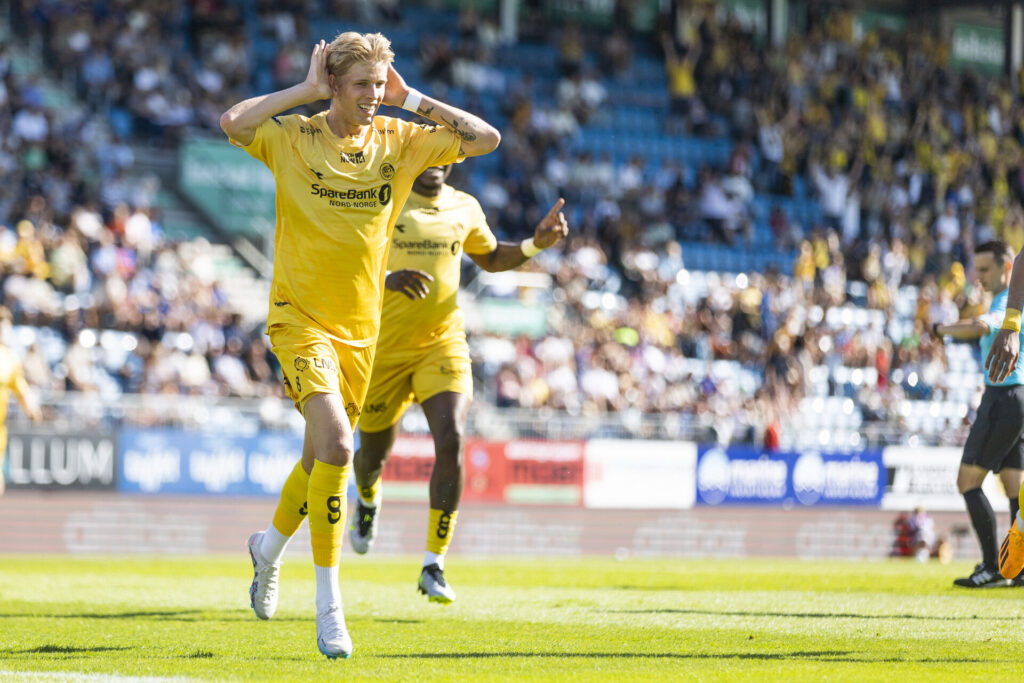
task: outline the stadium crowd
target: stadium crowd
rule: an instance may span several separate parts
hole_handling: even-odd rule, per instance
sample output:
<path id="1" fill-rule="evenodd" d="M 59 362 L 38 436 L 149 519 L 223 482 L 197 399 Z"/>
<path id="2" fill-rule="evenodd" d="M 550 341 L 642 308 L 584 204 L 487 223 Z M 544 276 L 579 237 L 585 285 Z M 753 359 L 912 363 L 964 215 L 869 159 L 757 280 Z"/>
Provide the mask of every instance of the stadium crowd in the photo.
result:
<path id="1" fill-rule="evenodd" d="M 499 237 L 521 237 L 555 196 L 567 197 L 574 237 L 564 249 L 537 257 L 531 267 L 552 275 L 549 335 L 540 340 L 473 337 L 482 398 L 503 406 L 543 407 L 586 414 L 629 409 L 669 414 L 737 439 L 772 443 L 812 384 L 813 367 L 874 367 L 878 381 L 853 395 L 866 420 L 898 424 L 902 399 L 942 396 L 947 365 L 943 344 L 924 333 L 930 322 L 973 312 L 981 300 L 970 280 L 972 246 L 993 236 L 1024 245 L 1021 106 L 1007 83 L 949 70 L 943 45 L 922 35 L 870 35 L 853 42 L 848 16 L 840 12 L 811 25 L 808 36 L 777 49 L 759 46 L 738 24 L 698 5 L 685 19 L 682 34 L 641 39 L 622 25 L 610 33 L 587 32 L 573 24 L 543 34 L 525 23 L 523 37 L 557 46 L 559 75 L 551 84 L 511 78 L 498 67 L 499 35 L 493 24 L 465 11 L 452 38 L 423 35 L 418 60 L 425 87 L 464 89 L 469 109 L 495 88 L 506 93 L 500 168 L 474 187 Z M 172 146 L 189 129 L 213 130 L 223 109 L 252 90 L 251 36 L 276 40 L 273 77 L 278 86 L 302 78 L 311 32 L 305 2 L 261 3 L 257 18 L 241 32 L 233 3 L 98 2 L 71 6 L 41 0 L 10 4 L 20 48 L 39 51 L 54 72 L 18 70 L 13 48 L 0 42 L 0 165 L 9 181 L 0 186 L 0 243 L 4 300 L 21 326 L 56 329 L 68 353 L 51 359 L 30 343 L 26 363 L 29 381 L 50 391 L 156 392 L 246 396 L 282 395 L 260 325 L 245 326 L 226 306 L 200 242 L 166 243 L 151 204 L 154 184 L 133 174 L 132 136 Z M 605 117 L 613 78 L 628 75 L 636 53 L 664 53 L 668 86 L 667 129 L 674 134 L 729 137 L 734 147 L 726 166 L 694 168 L 682 158 L 651 165 L 638 155 L 617 165 L 611 157 L 569 147 L 579 129 Z M 777 204 L 767 218 L 777 246 L 796 249 L 796 260 L 770 272 L 701 281 L 687 270 L 686 239 L 719 240 L 741 248 L 752 232 L 754 198 L 814 197 L 820 206 L 821 224 L 802 225 Z M 332 13 L 390 25 L 401 20 L 399 4 L 330 2 Z M 884 313 L 885 325 L 829 324 L 827 312 L 850 301 Z M 104 368 L 94 329 L 128 332 L 125 362 Z M 697 368 L 714 360 L 734 361 L 758 375 L 753 384 Z M 920 297 L 909 316 L 896 311 L 904 285 L 913 284 Z M 54 95 L 54 74 L 78 96 L 70 105 Z"/>

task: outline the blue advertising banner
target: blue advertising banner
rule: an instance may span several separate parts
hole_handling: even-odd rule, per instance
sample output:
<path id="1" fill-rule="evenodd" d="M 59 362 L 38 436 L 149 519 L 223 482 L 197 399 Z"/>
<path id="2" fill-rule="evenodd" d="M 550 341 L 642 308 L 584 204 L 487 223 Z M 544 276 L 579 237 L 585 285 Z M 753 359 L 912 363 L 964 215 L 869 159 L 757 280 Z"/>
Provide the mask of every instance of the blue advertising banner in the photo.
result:
<path id="1" fill-rule="evenodd" d="M 812 451 L 770 453 L 750 446 L 714 447 L 704 446 L 699 449 L 697 468 L 697 503 L 705 505 L 778 505 L 782 506 L 851 505 L 878 506 L 886 484 L 886 470 L 882 463 L 881 450 L 867 450 L 855 454 Z"/>
<path id="2" fill-rule="evenodd" d="M 285 480 L 301 455 L 302 436 L 284 433 L 262 433 L 251 436 L 223 435 L 173 429 L 129 430 L 119 433 L 118 490 L 130 493 L 214 494 L 235 495 L 278 495 Z"/>

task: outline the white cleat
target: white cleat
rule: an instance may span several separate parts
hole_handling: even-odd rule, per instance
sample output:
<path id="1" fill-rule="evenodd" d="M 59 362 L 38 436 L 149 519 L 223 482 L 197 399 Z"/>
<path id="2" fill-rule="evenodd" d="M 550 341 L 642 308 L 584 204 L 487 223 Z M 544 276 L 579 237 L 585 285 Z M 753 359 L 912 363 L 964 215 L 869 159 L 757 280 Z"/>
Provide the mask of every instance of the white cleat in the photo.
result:
<path id="1" fill-rule="evenodd" d="M 378 497 L 378 505 L 367 506 L 357 496 L 355 513 L 350 522 L 349 536 L 352 549 L 359 554 L 364 554 L 368 553 L 373 544 L 377 534 L 380 506 Z"/>
<path id="2" fill-rule="evenodd" d="M 254 570 L 254 577 L 250 589 L 250 604 L 256 615 L 261 619 L 266 620 L 272 618 L 277 609 L 278 601 L 278 577 L 280 564 L 275 564 L 265 561 L 260 552 L 260 546 L 264 532 L 255 532 L 249 539 L 248 547 Z"/>
<path id="3" fill-rule="evenodd" d="M 317 614 L 316 622 L 317 628 L 317 644 L 319 651 L 329 659 L 341 658 L 346 659 L 350 657 L 353 649 L 353 644 L 347 629 L 341 605 L 334 604 L 327 610 Z"/>
<path id="4" fill-rule="evenodd" d="M 456 596 L 455 592 L 445 580 L 442 569 L 435 563 L 422 568 L 418 583 L 418 588 L 421 593 L 428 596 L 429 601 L 444 604 L 450 604 L 455 600 Z"/>

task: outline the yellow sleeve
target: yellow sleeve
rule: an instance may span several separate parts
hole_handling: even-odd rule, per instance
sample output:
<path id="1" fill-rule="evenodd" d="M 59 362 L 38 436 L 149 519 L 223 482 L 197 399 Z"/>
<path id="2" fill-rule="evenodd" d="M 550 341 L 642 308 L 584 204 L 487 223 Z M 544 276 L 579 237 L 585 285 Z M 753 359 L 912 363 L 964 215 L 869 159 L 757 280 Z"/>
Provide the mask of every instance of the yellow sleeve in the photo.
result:
<path id="1" fill-rule="evenodd" d="M 419 175 L 423 170 L 429 167 L 454 163 L 461 160 L 460 151 L 461 139 L 448 129 L 440 126 L 430 127 L 419 124 L 411 124 L 403 151 L 403 162 L 413 176 Z"/>
<path id="2" fill-rule="evenodd" d="M 469 254 L 489 254 L 497 248 L 497 240 L 489 226 L 485 215 L 478 201 L 474 198 L 470 198 L 472 206 L 469 212 L 472 218 L 468 233 L 464 240 L 464 251 Z"/>
<path id="3" fill-rule="evenodd" d="M 229 139 L 232 144 L 244 150 L 250 155 L 266 164 L 271 171 L 275 170 L 274 162 L 290 147 L 290 139 L 289 130 L 294 125 L 293 116 L 275 116 L 266 120 L 257 127 L 253 141 L 249 145 L 245 145 L 233 139 Z"/>

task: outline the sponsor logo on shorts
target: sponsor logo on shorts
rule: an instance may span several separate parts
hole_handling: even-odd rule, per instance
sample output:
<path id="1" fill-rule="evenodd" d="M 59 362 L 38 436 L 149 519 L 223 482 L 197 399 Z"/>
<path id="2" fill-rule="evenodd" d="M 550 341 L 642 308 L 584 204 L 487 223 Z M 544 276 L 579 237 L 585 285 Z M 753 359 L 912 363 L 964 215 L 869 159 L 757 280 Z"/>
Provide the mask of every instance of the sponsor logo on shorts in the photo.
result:
<path id="1" fill-rule="evenodd" d="M 354 417 L 360 415 L 360 410 L 358 405 L 353 402 L 349 402 L 346 406 L 346 412 L 349 417 Z"/>
<path id="2" fill-rule="evenodd" d="M 379 173 L 382 179 L 389 181 L 393 179 L 395 175 L 395 167 L 390 163 L 384 162 L 380 168 Z"/>
<path id="3" fill-rule="evenodd" d="M 387 406 L 387 401 L 382 401 L 368 404 L 364 407 L 364 411 L 369 414 L 372 413 L 382 413 L 386 410 Z"/>
<path id="4" fill-rule="evenodd" d="M 316 357 L 312 359 L 314 368 L 322 370 L 336 371 L 336 366 L 332 358 L 326 357 Z"/>
<path id="5" fill-rule="evenodd" d="M 301 372 L 307 369 L 309 365 L 309 361 L 305 358 L 301 357 L 296 357 L 294 361 L 294 366 L 297 371 Z"/>

